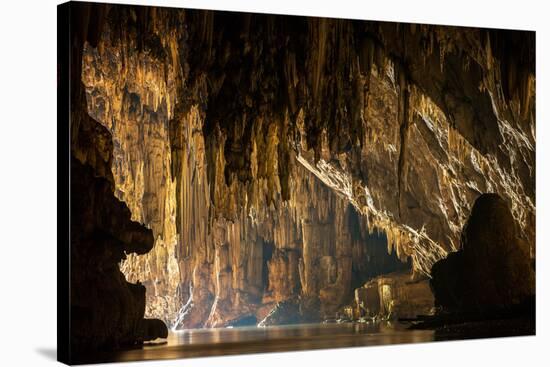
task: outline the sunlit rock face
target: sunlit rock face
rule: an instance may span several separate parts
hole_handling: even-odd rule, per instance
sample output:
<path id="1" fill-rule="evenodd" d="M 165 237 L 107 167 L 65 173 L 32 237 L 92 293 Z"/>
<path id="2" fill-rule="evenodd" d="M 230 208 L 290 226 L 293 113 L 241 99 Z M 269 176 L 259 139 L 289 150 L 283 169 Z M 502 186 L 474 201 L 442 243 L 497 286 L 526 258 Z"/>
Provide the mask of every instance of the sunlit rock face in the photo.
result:
<path id="1" fill-rule="evenodd" d="M 432 265 L 460 247 L 460 232 L 478 195 L 497 191 L 509 206 L 520 237 L 530 246 L 530 256 L 534 258 L 535 181 L 535 115 L 534 35 L 526 33 L 447 27 L 229 13 L 141 7 L 114 6 L 106 8 L 106 20 L 97 44 L 87 44 L 83 51 L 82 74 L 89 114 L 111 132 L 114 150 L 111 168 L 117 197 L 127 203 L 134 219 L 153 229 L 155 248 L 146 256 L 130 256 L 120 265 L 128 280 L 141 280 L 147 288 L 147 315 L 161 318 L 174 327 L 217 327 L 242 322 L 262 322 L 277 309 L 298 309 L 303 302 L 323 318 L 354 302 L 355 291 L 376 276 L 408 268 L 408 279 L 420 282 L 431 276 Z M 406 303 L 407 291 L 402 298 L 392 303 Z M 397 289 L 409 281 L 396 280 Z"/>

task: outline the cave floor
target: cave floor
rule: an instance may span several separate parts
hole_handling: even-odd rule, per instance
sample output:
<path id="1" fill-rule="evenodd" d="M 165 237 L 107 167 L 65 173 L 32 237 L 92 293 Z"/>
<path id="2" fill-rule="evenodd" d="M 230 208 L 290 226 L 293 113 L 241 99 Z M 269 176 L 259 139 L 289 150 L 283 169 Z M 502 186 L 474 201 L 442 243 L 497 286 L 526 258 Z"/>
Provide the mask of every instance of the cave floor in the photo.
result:
<path id="1" fill-rule="evenodd" d="M 140 348 L 110 353 L 96 353 L 92 356 L 83 357 L 77 363 L 121 362 L 143 360 L 155 360 L 241 354 L 294 351 L 319 349 L 386 345 L 475 338 L 532 335 L 534 330 L 520 326 L 514 321 L 504 320 L 499 323 L 494 321 L 487 325 L 477 324 L 447 329 L 417 330 L 409 329 L 409 323 L 393 322 L 325 324 L 310 324 L 264 327 L 266 328 L 250 327 L 187 330 L 171 332 L 166 341 L 150 343 Z M 487 333 L 489 327 L 493 332 Z"/>

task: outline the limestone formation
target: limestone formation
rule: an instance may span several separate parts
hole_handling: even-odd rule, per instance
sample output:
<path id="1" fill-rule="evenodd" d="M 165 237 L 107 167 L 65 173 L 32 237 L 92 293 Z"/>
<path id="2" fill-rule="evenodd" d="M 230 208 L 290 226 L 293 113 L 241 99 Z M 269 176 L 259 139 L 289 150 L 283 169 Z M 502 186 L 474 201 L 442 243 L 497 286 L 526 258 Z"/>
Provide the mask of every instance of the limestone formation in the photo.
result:
<path id="1" fill-rule="evenodd" d="M 129 255 L 120 267 L 129 282 L 140 281 L 147 288 L 146 316 L 163 319 L 169 326 L 180 328 L 217 327 L 262 320 L 280 309 L 293 308 L 304 299 L 318 305 L 319 318 L 331 316 L 353 302 L 355 290 L 374 277 L 408 269 L 407 280 L 396 281 L 401 309 L 407 309 L 408 287 L 423 294 L 434 264 L 460 248 L 461 230 L 477 197 L 486 192 L 497 192 L 511 209 L 510 219 L 534 259 L 535 187 L 535 104 L 534 33 L 480 29 L 161 8 L 100 5 L 103 22 L 97 22 L 96 37 L 82 44 L 80 74 L 89 113 L 81 118 L 99 121 L 103 135 L 89 133 L 88 146 L 98 149 L 111 143 L 112 158 L 91 149 L 75 152 L 81 160 L 95 162 L 103 177 L 111 176 L 116 197 L 126 203 L 133 219 L 150 228 L 156 241 L 150 253 L 141 256 Z"/>
<path id="2" fill-rule="evenodd" d="M 144 255 L 153 248 L 154 238 L 151 230 L 131 218 L 132 214 L 126 204 L 115 197 L 115 183 L 111 170 L 113 159 L 113 143 L 111 133 L 88 115 L 84 86 L 81 81 L 81 68 L 83 51 L 85 42 L 97 46 L 97 37 L 100 32 L 105 7 L 88 4 L 79 4 L 71 8 L 71 43 L 72 51 L 69 63 L 62 66 L 71 68 L 70 80 L 71 116 L 69 123 L 71 135 L 70 190 L 70 285 L 69 290 L 70 312 L 70 359 L 74 360 L 87 353 L 134 346 L 149 340 L 167 336 L 167 326 L 159 319 L 144 319 L 146 297 L 144 285 L 127 282 L 118 265 L 129 254 Z"/>
<path id="3" fill-rule="evenodd" d="M 414 279 L 409 273 L 391 273 L 376 277 L 355 290 L 355 295 L 354 302 L 352 303 L 356 317 L 385 318 L 391 319 L 408 318 L 413 318 L 419 315 L 428 315 L 433 313 L 434 303 L 434 299 L 427 279 Z"/>
<path id="4" fill-rule="evenodd" d="M 448 310 L 471 311 L 505 308 L 525 302 L 535 293 L 535 284 L 534 271 L 530 259 L 528 245 L 518 237 L 514 219 L 505 201 L 496 194 L 484 194 L 477 199 L 473 206 L 471 214 L 462 232 L 462 247 L 460 251 L 434 265 L 432 284 L 437 303 Z"/>

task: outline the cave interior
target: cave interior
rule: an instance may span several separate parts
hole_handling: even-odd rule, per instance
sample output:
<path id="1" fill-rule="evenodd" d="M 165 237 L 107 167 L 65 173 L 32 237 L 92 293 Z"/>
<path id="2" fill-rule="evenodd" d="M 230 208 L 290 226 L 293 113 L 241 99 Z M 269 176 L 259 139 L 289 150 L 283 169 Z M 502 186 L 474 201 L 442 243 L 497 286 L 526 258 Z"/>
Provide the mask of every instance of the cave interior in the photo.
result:
<path id="1" fill-rule="evenodd" d="M 517 308 L 535 296 L 535 32 L 430 25 L 72 2 L 71 7 L 69 71 L 70 95 L 71 204 L 71 336 L 75 350 L 124 347 L 168 336 L 168 330 L 404 319 L 433 315 L 488 314 Z"/>

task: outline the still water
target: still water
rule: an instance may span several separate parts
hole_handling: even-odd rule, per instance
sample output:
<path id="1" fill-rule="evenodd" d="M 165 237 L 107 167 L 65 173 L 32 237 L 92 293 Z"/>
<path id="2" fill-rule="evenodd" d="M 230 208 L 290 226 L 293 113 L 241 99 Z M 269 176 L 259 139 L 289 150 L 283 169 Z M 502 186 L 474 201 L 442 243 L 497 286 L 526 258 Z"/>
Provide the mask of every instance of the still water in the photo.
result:
<path id="1" fill-rule="evenodd" d="M 167 340 L 161 343 L 152 343 L 138 349 L 128 350 L 107 355 L 96 355 L 93 359 L 100 362 L 118 361 L 153 360 L 237 354 L 289 351 L 346 347 L 385 345 L 392 344 L 425 342 L 434 340 L 434 332 L 430 330 L 408 330 L 405 325 L 399 323 L 380 322 L 376 323 L 310 324 L 264 327 L 266 328 L 250 327 L 188 330 L 171 332 Z"/>

